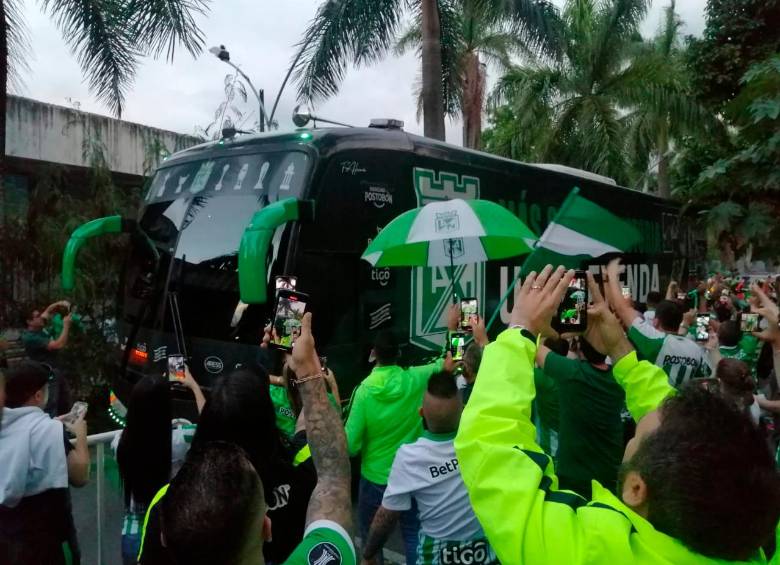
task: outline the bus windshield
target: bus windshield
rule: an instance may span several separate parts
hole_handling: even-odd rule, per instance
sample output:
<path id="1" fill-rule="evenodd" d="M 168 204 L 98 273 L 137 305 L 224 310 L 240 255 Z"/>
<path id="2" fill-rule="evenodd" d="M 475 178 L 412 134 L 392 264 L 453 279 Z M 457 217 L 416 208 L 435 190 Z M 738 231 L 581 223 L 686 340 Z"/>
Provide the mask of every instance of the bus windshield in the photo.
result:
<path id="1" fill-rule="evenodd" d="M 158 249 L 161 258 L 157 264 L 144 246 L 134 241 L 126 271 L 125 300 L 125 321 L 160 327 L 167 331 L 173 330 L 167 291 L 176 292 L 183 329 L 187 335 L 208 339 L 257 342 L 257 327 L 262 327 L 258 308 L 240 304 L 237 272 L 239 243 L 255 212 L 278 199 L 301 196 L 308 170 L 308 156 L 301 152 L 280 152 L 238 156 L 191 162 L 160 170 L 152 181 L 140 226 Z"/>

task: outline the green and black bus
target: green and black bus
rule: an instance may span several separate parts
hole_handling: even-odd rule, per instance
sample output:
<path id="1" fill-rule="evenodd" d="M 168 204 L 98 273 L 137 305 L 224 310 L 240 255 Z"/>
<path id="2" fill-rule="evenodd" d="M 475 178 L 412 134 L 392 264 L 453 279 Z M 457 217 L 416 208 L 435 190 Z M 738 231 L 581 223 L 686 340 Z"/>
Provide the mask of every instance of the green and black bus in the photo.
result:
<path id="1" fill-rule="evenodd" d="M 372 238 L 399 213 L 433 201 L 454 198 L 494 200 L 509 209 L 540 235 L 574 186 L 586 197 L 637 225 L 644 238 L 632 254 L 625 281 L 641 304 L 649 291 L 664 289 L 671 275 L 686 274 L 703 262 L 704 248 L 677 205 L 618 185 L 608 178 L 560 166 L 526 164 L 408 134 L 390 120 L 375 127 L 319 129 L 236 137 L 193 147 L 169 157 L 154 174 L 137 219 L 103 218 L 86 224 L 73 233 L 63 260 L 63 285 L 72 288 L 78 248 L 89 238 L 107 233 L 130 232 L 120 303 L 118 369 L 114 390 L 119 401 L 126 399 L 133 384 L 145 373 L 164 371 L 167 356 L 185 348 L 194 375 L 205 387 L 238 364 L 255 362 L 264 325 L 272 318 L 275 276 L 295 275 L 299 290 L 309 294 L 317 343 L 347 393 L 369 372 L 368 358 L 374 334 L 390 326 L 403 334 L 404 354 L 408 361 L 439 351 L 443 343 L 451 273 L 446 268 L 374 269 L 359 258 Z M 457 295 L 479 298 L 482 314 L 490 316 L 518 272 L 523 258 L 457 267 Z M 507 323 L 512 299 L 501 310 L 500 321 Z"/>

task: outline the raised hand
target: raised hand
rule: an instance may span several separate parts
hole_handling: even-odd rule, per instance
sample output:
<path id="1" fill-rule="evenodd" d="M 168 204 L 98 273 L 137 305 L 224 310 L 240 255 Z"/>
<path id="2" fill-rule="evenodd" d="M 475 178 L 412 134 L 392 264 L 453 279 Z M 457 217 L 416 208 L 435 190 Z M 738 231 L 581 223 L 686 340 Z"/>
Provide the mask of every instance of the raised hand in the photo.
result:
<path id="1" fill-rule="evenodd" d="M 535 335 L 556 336 L 557 334 L 551 327 L 551 321 L 563 297 L 566 290 L 575 274 L 573 270 L 566 271 L 564 267 L 558 267 L 554 272 L 552 266 L 548 265 L 538 275 L 533 271 L 516 291 L 514 305 L 511 316 L 511 325 L 523 327 Z"/>
<path id="2" fill-rule="evenodd" d="M 302 319 L 301 332 L 294 345 L 292 354 L 289 360 L 289 364 L 298 378 L 304 378 L 316 374 L 321 371 L 320 361 L 315 348 L 315 343 L 311 329 L 311 321 L 312 317 L 311 313 L 306 313 Z"/>
<path id="3" fill-rule="evenodd" d="M 587 277 L 593 304 L 588 308 L 588 326 L 585 336 L 586 340 L 598 351 L 603 354 L 608 355 L 616 362 L 633 350 L 620 323 L 610 309 L 608 303 L 604 298 L 592 274 L 588 272 Z"/>
<path id="4" fill-rule="evenodd" d="M 477 344 L 483 347 L 489 344 L 489 340 L 484 319 L 480 315 L 471 316 L 470 323 L 471 323 L 474 340 Z"/>

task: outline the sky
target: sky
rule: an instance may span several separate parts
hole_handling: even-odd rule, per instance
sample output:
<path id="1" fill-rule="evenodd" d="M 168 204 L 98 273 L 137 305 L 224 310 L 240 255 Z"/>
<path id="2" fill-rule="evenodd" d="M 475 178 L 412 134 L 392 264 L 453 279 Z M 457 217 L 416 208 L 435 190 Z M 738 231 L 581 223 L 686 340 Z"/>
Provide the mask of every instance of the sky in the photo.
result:
<path id="1" fill-rule="evenodd" d="M 224 43 L 232 58 L 250 78 L 257 88 L 264 88 L 269 109 L 294 55 L 294 47 L 322 0 L 268 1 L 264 0 L 215 0 L 208 15 L 197 19 L 206 38 L 206 48 Z M 224 96 L 224 76 L 233 70 L 206 51 L 195 59 L 185 51 L 180 51 L 171 65 L 165 60 L 143 59 L 127 101 L 123 119 L 181 133 L 193 133 L 198 126 L 205 127 L 213 120 L 214 113 Z M 389 56 L 383 62 L 367 67 L 350 69 L 338 95 L 315 108 L 318 115 L 357 126 L 368 125 L 371 118 L 394 118 L 404 120 L 407 132 L 422 133 L 422 124 L 417 122 L 414 90 L 419 72 L 419 64 L 413 53 L 402 57 Z M 24 83 L 14 93 L 51 103 L 68 106 L 76 104 L 82 110 L 109 115 L 108 109 L 91 96 L 75 58 L 68 50 L 51 18 L 41 11 L 39 0 L 22 0 L 30 38 L 29 71 L 23 77 Z M 683 34 L 700 35 L 703 29 L 706 0 L 678 0 L 677 9 L 685 23 Z M 291 115 L 296 104 L 294 84 L 289 84 L 282 96 L 276 116 L 282 130 L 292 128 Z M 659 26 L 666 1 L 655 0 L 642 29 L 644 35 L 652 35 Z M 447 141 L 461 144 L 461 124 L 456 121 L 447 123 Z M 256 119 L 255 104 L 242 105 L 245 115 L 252 114 L 244 125 L 248 130 Z M 553 0 L 559 6 L 566 0 Z"/>

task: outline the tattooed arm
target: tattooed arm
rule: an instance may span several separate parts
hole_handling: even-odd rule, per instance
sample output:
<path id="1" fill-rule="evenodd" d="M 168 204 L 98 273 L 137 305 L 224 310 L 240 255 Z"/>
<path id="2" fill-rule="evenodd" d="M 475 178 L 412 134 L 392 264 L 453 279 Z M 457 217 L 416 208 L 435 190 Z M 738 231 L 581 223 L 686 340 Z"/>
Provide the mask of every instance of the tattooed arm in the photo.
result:
<path id="1" fill-rule="evenodd" d="M 328 399 L 323 378 L 316 378 L 299 385 L 306 424 L 307 438 L 318 477 L 317 484 L 310 498 L 307 514 L 306 526 L 318 520 L 328 520 L 338 523 L 349 532 L 351 528 L 351 515 L 350 468 L 347 453 L 345 432 L 340 418 Z M 290 364 L 299 380 L 316 374 L 321 371 L 311 332 L 311 314 L 306 314 L 303 319 L 301 336 L 297 339 Z"/>
<path id="2" fill-rule="evenodd" d="M 375 515 L 367 538 L 364 542 L 364 546 L 362 552 L 363 562 L 373 562 L 377 554 L 382 548 L 390 536 L 400 516 L 400 512 L 387 509 L 383 506 L 380 506 Z"/>

